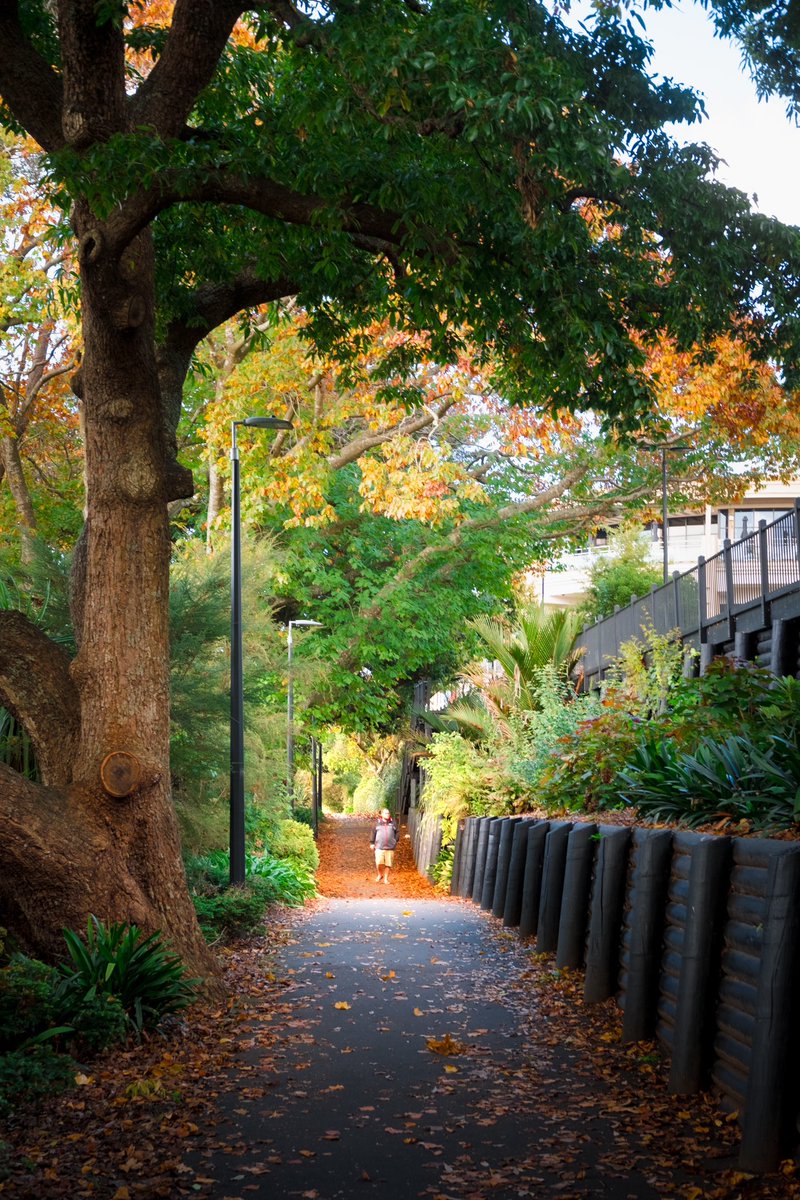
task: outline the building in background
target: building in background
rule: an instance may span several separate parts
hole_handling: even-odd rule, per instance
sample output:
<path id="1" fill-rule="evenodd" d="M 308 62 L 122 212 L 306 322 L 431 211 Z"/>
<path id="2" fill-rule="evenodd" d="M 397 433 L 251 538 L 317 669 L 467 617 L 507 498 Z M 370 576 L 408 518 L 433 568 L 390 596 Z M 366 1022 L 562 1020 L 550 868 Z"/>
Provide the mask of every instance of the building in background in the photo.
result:
<path id="1" fill-rule="evenodd" d="M 702 511 L 694 510 L 670 514 L 668 521 L 667 546 L 670 572 L 688 570 L 696 565 L 699 557 L 710 558 L 721 550 L 725 539 L 736 541 L 755 531 L 761 519 L 768 523 L 793 510 L 795 497 L 800 496 L 800 479 L 788 483 L 770 482 L 747 494 L 735 504 L 705 507 Z M 596 532 L 584 549 L 564 555 L 557 568 L 531 579 L 531 591 L 545 605 L 555 608 L 576 607 L 586 599 L 589 585 L 589 571 L 596 559 L 608 553 L 610 527 Z M 656 567 L 663 562 L 663 533 L 661 523 L 654 521 L 644 528 L 650 536 L 649 557 Z"/>

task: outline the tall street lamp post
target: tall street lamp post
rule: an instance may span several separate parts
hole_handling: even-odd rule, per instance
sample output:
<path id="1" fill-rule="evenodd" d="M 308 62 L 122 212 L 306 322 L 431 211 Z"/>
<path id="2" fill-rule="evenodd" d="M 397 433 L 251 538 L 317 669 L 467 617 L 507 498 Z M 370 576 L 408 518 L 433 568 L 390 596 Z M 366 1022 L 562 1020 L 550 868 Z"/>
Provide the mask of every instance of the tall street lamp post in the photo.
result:
<path id="1" fill-rule="evenodd" d="M 287 668 L 287 790 L 292 807 L 294 807 L 294 714 L 293 691 L 293 637 L 292 633 L 293 627 L 321 627 L 321 623 L 314 620 L 302 619 L 288 621 L 288 630 L 287 651 L 288 657 Z"/>
<path id="2" fill-rule="evenodd" d="M 668 584 L 669 578 L 668 519 L 667 465 L 667 453 L 671 451 L 683 451 L 691 448 L 684 444 L 675 444 L 669 445 L 662 443 L 643 443 L 639 443 L 644 449 L 660 451 L 661 459 L 662 522 L 663 583 Z"/>
<path id="3" fill-rule="evenodd" d="M 230 715 L 230 885 L 241 886 L 245 883 L 244 743 L 243 688 L 241 541 L 240 481 L 237 429 L 239 425 L 251 428 L 292 429 L 291 421 L 270 417 L 250 417 L 232 422 L 231 461 L 232 556 L 231 563 L 231 668 Z"/>

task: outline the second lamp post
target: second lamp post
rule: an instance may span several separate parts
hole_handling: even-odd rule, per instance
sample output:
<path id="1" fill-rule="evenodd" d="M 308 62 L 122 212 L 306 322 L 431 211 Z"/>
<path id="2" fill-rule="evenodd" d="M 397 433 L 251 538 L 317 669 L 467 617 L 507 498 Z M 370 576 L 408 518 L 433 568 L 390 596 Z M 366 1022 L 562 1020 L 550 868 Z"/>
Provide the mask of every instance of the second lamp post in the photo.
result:
<path id="1" fill-rule="evenodd" d="M 294 808 L 294 738 L 293 734 L 294 716 L 293 689 L 293 674 L 292 670 L 293 656 L 293 638 L 292 631 L 293 627 L 305 626 L 320 627 L 321 623 L 314 620 L 302 619 L 288 621 L 288 659 L 287 668 L 288 672 L 287 685 L 287 790 L 292 808 Z"/>
<path id="2" fill-rule="evenodd" d="M 268 417 L 250 417 L 232 422 L 231 453 L 231 510 L 232 540 L 231 579 L 231 673 L 230 706 L 230 885 L 240 886 L 245 883 L 245 813 L 244 790 L 244 748 L 241 546 L 240 478 L 237 438 L 237 426 L 274 429 L 292 429 L 292 422 L 283 419 Z"/>

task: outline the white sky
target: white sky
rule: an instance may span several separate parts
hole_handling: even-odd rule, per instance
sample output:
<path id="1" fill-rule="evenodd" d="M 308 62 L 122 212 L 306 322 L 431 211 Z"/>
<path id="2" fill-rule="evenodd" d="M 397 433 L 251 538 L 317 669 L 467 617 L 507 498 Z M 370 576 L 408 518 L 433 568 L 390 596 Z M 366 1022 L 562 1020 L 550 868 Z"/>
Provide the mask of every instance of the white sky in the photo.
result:
<path id="1" fill-rule="evenodd" d="M 735 43 L 715 37 L 707 14 L 691 0 L 680 0 L 676 7 L 658 12 L 648 11 L 644 16 L 648 37 L 654 47 L 652 70 L 703 93 L 708 116 L 701 124 L 673 127 L 671 132 L 679 142 L 706 141 L 725 162 L 719 167 L 720 180 L 758 198 L 757 210 L 800 226 L 800 129 L 786 118 L 784 101 L 778 98 L 760 102 L 748 73 L 741 66 L 741 52 Z M 572 10 L 572 20 L 586 7 L 577 3 Z"/>

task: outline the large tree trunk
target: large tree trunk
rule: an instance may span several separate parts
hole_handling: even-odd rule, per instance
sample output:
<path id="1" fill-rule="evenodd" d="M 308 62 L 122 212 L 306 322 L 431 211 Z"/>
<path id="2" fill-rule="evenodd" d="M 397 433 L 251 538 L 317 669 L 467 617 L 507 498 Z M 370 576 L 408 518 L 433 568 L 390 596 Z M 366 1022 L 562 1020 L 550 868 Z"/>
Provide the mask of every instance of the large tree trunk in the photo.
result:
<path id="1" fill-rule="evenodd" d="M 43 637 L 30 627 L 17 629 L 17 647 L 0 637 L 0 691 L 32 734 L 40 763 L 49 763 L 42 788 L 7 772 L 0 777 L 0 811 L 7 833 L 0 848 L 0 912 L 36 951 L 56 953 L 63 925 L 81 928 L 91 912 L 106 921 L 131 921 L 148 930 L 160 929 L 196 972 L 213 973 L 213 960 L 201 936 L 186 886 L 177 826 L 170 798 L 168 588 L 170 548 L 166 508 L 169 467 L 154 351 L 152 250 L 148 236 L 141 236 L 120 264 L 104 254 L 102 238 L 83 222 L 81 247 L 85 355 L 81 382 L 84 406 L 88 519 L 82 557 L 79 650 L 66 685 L 63 672 L 42 671 L 35 643 Z M 121 799 L 109 793 L 120 789 L 100 771 L 108 755 L 123 753 L 136 786 Z M 35 722 L 44 694 L 56 711 L 80 710 L 72 738 L 61 737 L 57 721 Z M 27 641 L 32 677 L 13 679 L 12 664 Z"/>

